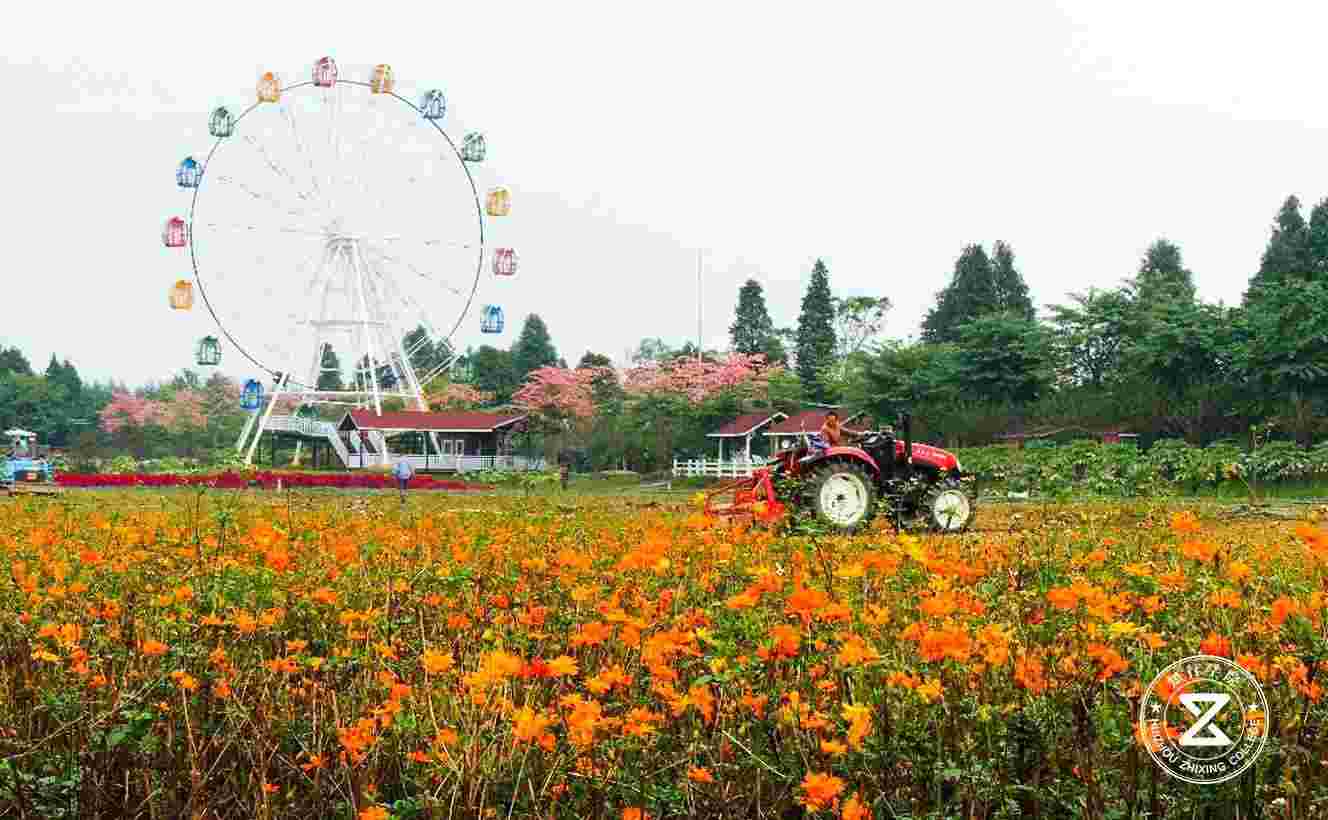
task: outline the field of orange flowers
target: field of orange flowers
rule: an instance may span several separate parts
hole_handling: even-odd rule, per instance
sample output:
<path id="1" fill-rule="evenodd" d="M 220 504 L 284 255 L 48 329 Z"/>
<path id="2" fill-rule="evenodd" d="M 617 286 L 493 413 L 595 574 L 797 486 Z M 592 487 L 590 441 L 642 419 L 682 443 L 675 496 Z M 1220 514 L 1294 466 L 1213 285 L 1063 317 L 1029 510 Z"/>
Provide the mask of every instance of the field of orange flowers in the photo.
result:
<path id="1" fill-rule="evenodd" d="M 137 491 L 0 502 L 0 817 L 304 818 L 545 817 L 1115 817 L 1192 813 L 1317 817 L 1328 789 L 1328 733 L 1322 732 L 1328 535 L 1313 521 L 1231 520 L 1213 509 L 1094 505 L 984 509 L 976 530 L 959 537 L 897 535 L 886 528 L 846 540 L 716 525 L 692 510 L 642 507 L 617 498 L 413 497 L 403 509 L 394 496 Z M 1161 774 L 1136 739 L 1134 712 L 1145 685 L 1169 662 L 1199 652 L 1229 656 L 1256 674 L 1268 693 L 1270 744 L 1252 773 L 1220 787 L 1192 787 Z"/>

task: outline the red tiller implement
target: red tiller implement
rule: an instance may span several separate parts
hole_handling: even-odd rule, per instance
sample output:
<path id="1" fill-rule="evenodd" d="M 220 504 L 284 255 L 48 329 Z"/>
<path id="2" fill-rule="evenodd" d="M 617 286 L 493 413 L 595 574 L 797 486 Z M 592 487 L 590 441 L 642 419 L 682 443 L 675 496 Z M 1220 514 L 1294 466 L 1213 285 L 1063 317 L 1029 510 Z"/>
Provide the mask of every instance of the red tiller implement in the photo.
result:
<path id="1" fill-rule="evenodd" d="M 724 483 L 706 493 L 705 514 L 710 516 L 731 517 L 751 517 L 758 520 L 776 520 L 784 514 L 785 508 L 776 498 L 770 468 L 756 470 L 751 476 Z"/>

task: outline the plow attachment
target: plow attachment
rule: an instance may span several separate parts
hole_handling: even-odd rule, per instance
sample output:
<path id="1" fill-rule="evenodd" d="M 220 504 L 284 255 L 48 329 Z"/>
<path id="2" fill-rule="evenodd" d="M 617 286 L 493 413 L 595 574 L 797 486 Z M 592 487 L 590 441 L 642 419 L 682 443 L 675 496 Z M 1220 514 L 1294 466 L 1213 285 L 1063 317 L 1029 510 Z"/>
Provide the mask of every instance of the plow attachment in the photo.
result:
<path id="1" fill-rule="evenodd" d="M 732 518 L 747 517 L 761 521 L 776 521 L 786 513 L 785 506 L 776 500 L 770 470 L 764 469 L 755 472 L 752 476 L 735 480 L 721 485 L 711 490 L 706 494 L 704 511 L 707 516 Z"/>

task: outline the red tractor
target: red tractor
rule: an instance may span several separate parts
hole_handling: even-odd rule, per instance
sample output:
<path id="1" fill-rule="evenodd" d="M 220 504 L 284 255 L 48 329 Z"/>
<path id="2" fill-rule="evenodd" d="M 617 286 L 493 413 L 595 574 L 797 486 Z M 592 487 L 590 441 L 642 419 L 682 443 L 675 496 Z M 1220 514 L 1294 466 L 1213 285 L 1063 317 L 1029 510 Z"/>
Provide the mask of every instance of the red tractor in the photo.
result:
<path id="1" fill-rule="evenodd" d="M 717 488 L 707 496 L 706 512 L 715 515 L 750 515 L 760 518 L 780 517 L 789 505 L 810 510 L 824 526 L 847 534 L 864 528 L 884 507 L 897 528 L 910 520 L 919 520 L 934 532 L 959 533 L 971 526 L 977 505 L 971 477 L 965 475 L 956 456 L 946 450 L 912 442 L 909 416 L 901 417 L 902 439 L 889 429 L 859 433 L 857 445 L 816 448 L 805 444 L 778 452 L 773 463 L 755 472 L 752 476 Z M 732 499 L 725 503 L 721 500 L 730 494 Z"/>

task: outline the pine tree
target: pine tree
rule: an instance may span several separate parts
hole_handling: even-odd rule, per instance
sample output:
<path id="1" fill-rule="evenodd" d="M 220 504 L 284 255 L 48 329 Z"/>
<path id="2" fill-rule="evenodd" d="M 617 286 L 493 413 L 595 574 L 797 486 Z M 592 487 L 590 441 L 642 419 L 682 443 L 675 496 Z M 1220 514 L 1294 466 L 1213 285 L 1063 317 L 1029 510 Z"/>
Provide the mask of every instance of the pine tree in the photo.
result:
<path id="1" fill-rule="evenodd" d="M 822 402 L 829 400 L 829 388 L 825 376 L 834 361 L 836 339 L 834 326 L 835 308 L 828 281 L 828 271 L 822 260 L 817 259 L 812 271 L 808 288 L 802 302 L 796 338 L 797 373 L 809 398 L 813 401 Z"/>
<path id="2" fill-rule="evenodd" d="M 1137 275 L 1128 282 L 1133 298 L 1142 305 L 1149 306 L 1165 299 L 1180 299 L 1184 301 L 1193 301 L 1195 294 L 1192 272 L 1184 267 L 1180 246 L 1163 238 L 1156 241 L 1149 247 L 1140 265 Z"/>
<path id="3" fill-rule="evenodd" d="M 323 349 L 320 365 L 321 369 L 316 385 L 318 390 L 339 391 L 344 389 L 339 358 L 329 343 Z"/>
<path id="4" fill-rule="evenodd" d="M 557 365 L 559 358 L 547 327 L 541 317 L 536 314 L 530 314 L 526 319 L 521 332 L 511 350 L 512 364 L 518 383 L 523 383 L 529 373 L 539 368 Z"/>
<path id="5" fill-rule="evenodd" d="M 734 321 L 729 329 L 732 350 L 736 352 L 751 355 L 768 353 L 774 336 L 774 327 L 767 308 L 761 284 L 754 279 L 750 279 L 741 287 Z"/>
<path id="6" fill-rule="evenodd" d="M 1311 264 L 1311 272 L 1318 278 L 1322 278 L 1328 275 L 1328 198 L 1324 198 L 1312 208 L 1309 224 L 1309 253 Z"/>
<path id="7" fill-rule="evenodd" d="M 950 284 L 937 295 L 937 303 L 928 313 L 922 324 L 922 339 L 931 343 L 954 342 L 959 340 L 962 325 L 996 309 L 998 301 L 991 262 L 983 248 L 976 243 L 965 247 L 956 261 Z"/>
<path id="8" fill-rule="evenodd" d="M 1249 289 L 1246 294 L 1247 301 L 1261 288 L 1272 285 L 1288 277 L 1305 278 L 1313 272 L 1314 265 L 1311 256 L 1311 240 L 1310 229 L 1300 213 L 1301 203 L 1295 195 L 1291 195 L 1284 202 L 1277 215 L 1271 237 L 1262 258 L 1259 270 L 1251 279 Z"/>
<path id="9" fill-rule="evenodd" d="M 1012 314 L 1030 321 L 1035 318 L 1035 310 L 1029 292 L 1029 288 L 1015 265 L 1015 258 L 1012 248 L 1003 241 L 996 241 L 991 259 L 993 282 L 996 295 L 996 312 Z"/>

